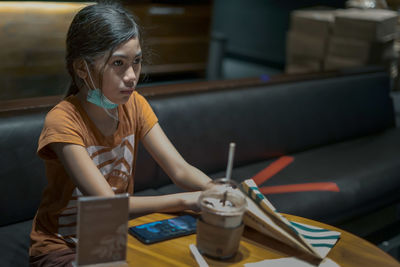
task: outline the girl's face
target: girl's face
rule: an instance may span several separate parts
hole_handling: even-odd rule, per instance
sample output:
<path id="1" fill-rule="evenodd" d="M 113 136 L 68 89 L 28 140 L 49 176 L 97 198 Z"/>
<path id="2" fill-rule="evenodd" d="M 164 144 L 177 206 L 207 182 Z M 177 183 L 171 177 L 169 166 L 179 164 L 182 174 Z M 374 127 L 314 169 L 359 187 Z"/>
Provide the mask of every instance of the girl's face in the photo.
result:
<path id="1" fill-rule="evenodd" d="M 132 38 L 115 49 L 106 63 L 104 64 L 105 56 L 94 62 L 94 71 L 91 73 L 96 87 L 98 88 L 101 81 L 101 70 L 104 65 L 104 70 L 102 77 L 102 84 L 101 88 L 102 92 L 108 99 L 117 104 L 122 104 L 126 103 L 136 87 L 140 75 L 142 55 L 140 44 L 137 38 Z"/>

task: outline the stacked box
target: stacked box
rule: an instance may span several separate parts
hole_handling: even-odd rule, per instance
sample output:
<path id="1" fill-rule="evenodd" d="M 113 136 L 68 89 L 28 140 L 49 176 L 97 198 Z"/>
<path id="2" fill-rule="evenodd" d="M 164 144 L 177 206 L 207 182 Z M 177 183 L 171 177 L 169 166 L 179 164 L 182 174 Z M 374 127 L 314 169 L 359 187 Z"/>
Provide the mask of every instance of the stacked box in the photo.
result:
<path id="1" fill-rule="evenodd" d="M 324 70 L 333 70 L 342 68 L 359 66 L 369 64 L 389 66 L 395 58 L 394 47 L 394 40 L 396 35 L 397 13 L 393 11 L 376 9 L 350 9 L 346 10 L 340 10 L 335 13 L 335 20 L 331 37 L 329 41 L 328 49 L 326 57 L 324 61 Z"/>
<path id="2" fill-rule="evenodd" d="M 379 9 L 348 9 L 336 12 L 333 30 L 334 35 L 369 41 L 385 41 L 393 39 L 396 31 L 397 17 L 397 13 L 394 11 Z"/>
<path id="3" fill-rule="evenodd" d="M 287 59 L 286 70 L 287 73 L 300 73 L 321 71 L 323 66 L 323 61 L 326 55 L 328 41 L 331 31 L 334 18 L 334 11 L 329 10 L 298 10 L 291 13 L 291 22 L 290 29 L 287 34 L 286 47 L 286 55 Z"/>

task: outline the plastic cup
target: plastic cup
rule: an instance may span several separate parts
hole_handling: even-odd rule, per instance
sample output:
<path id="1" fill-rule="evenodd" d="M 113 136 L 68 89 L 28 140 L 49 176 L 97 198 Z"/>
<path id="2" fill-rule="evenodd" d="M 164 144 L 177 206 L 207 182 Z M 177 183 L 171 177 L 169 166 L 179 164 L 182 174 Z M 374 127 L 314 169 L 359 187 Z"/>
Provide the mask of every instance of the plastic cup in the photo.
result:
<path id="1" fill-rule="evenodd" d="M 247 206 L 245 197 L 238 187 L 237 183 L 231 180 L 222 178 L 214 181 L 210 184 L 209 188 L 202 193 L 199 199 L 199 204 L 202 211 L 201 217 L 198 221 L 197 228 L 197 246 L 200 252 L 209 256 L 220 259 L 224 259 L 229 258 L 235 255 L 238 249 L 244 226 L 242 222 L 243 215 Z"/>

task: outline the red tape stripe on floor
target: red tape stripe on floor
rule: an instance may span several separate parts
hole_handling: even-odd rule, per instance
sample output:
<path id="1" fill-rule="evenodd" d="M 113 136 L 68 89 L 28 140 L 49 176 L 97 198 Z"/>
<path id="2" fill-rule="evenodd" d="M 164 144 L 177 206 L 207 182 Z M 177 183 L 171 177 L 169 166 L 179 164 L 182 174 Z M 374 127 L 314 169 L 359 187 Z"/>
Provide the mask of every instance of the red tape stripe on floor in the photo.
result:
<path id="1" fill-rule="evenodd" d="M 340 192 L 339 188 L 336 183 L 330 182 L 322 182 L 318 183 L 313 183 L 293 184 L 285 185 L 271 186 L 267 186 L 259 188 L 259 191 L 264 194 L 269 194 L 288 193 L 293 192 L 314 191 L 327 191 Z"/>
<path id="2" fill-rule="evenodd" d="M 283 156 L 273 162 L 268 166 L 264 169 L 258 173 L 252 178 L 257 185 L 260 185 L 279 172 L 283 169 L 288 165 L 293 162 L 294 158 L 295 157 L 287 156 Z"/>

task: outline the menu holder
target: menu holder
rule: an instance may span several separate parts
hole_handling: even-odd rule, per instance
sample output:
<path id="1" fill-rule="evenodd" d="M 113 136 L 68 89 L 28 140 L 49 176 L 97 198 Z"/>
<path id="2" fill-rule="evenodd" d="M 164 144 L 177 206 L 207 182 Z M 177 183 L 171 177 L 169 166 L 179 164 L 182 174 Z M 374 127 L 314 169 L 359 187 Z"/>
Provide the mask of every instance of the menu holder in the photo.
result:
<path id="1" fill-rule="evenodd" d="M 110 197 L 105 197 L 91 196 L 78 198 L 78 211 L 77 234 L 78 238 L 76 260 L 73 264 L 75 266 L 89 267 L 128 266 L 126 259 L 126 249 L 128 226 L 128 214 L 129 194 L 121 194 Z"/>
<path id="2" fill-rule="evenodd" d="M 247 196 L 247 209 L 243 219 L 245 224 L 246 225 L 289 247 L 298 253 L 298 255 L 303 255 L 302 258 L 307 259 L 310 263 L 317 264 L 323 260 L 323 256 L 318 253 L 296 230 L 288 220 L 282 215 L 278 213 L 274 207 L 259 190 L 258 187 L 252 179 L 249 179 L 242 182 L 242 187 Z"/>

